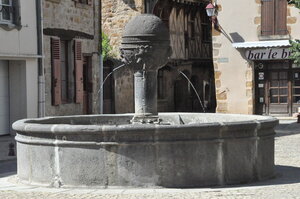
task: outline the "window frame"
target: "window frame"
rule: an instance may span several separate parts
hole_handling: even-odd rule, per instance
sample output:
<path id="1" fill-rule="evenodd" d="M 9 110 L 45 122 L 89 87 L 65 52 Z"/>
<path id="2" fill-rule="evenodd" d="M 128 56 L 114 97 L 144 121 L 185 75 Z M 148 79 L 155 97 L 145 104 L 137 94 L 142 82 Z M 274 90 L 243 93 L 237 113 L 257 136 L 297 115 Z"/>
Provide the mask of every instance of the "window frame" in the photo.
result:
<path id="1" fill-rule="evenodd" d="M 82 48 L 82 41 L 75 39 L 55 37 L 51 37 L 51 87 L 52 105 L 57 106 L 61 104 L 69 104 L 73 103 L 82 104 L 83 102 L 83 71 Z"/>
<path id="2" fill-rule="evenodd" d="M 0 0 L 0 7 L 1 7 L 0 11 L 1 9 L 0 14 L 0 24 L 14 24 L 14 16 L 13 9 L 14 9 L 12 0 L 8 0 L 9 2 L 9 4 L 5 4 L 4 5 L 3 0 Z M 8 7 L 9 7 L 10 20 L 3 19 L 3 6 Z"/>

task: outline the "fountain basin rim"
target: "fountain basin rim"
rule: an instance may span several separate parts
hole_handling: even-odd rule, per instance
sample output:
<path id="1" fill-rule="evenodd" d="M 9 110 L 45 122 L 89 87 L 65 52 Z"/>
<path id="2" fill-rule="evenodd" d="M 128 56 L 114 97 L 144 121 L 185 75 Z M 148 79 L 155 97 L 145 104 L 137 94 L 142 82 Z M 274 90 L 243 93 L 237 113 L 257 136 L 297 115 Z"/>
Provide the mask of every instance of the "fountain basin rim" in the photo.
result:
<path id="1" fill-rule="evenodd" d="M 157 135 L 170 133 L 177 134 L 183 134 L 187 131 L 194 129 L 197 129 L 197 134 L 203 134 L 209 131 L 211 135 L 216 134 L 213 138 L 220 137 L 222 138 L 235 136 L 236 137 L 245 137 L 250 136 L 246 133 L 239 135 L 226 135 L 225 133 L 221 135 L 217 135 L 217 133 L 221 128 L 223 132 L 240 130 L 241 128 L 245 131 L 257 128 L 258 129 L 268 128 L 279 122 L 276 118 L 268 116 L 245 115 L 231 114 L 213 114 L 214 116 L 237 117 L 244 117 L 249 119 L 237 121 L 226 121 L 220 122 L 216 121 L 212 122 L 200 122 L 194 121 L 183 124 L 131 124 L 127 123 L 119 124 L 74 124 L 74 120 L 82 118 L 86 119 L 105 118 L 118 119 L 123 118 L 123 120 L 130 120 L 134 114 L 122 114 L 118 115 L 110 114 L 104 114 L 102 115 L 74 116 L 66 116 L 50 117 L 34 119 L 25 119 L 17 121 L 13 125 L 13 129 L 22 134 L 53 134 L 57 135 L 64 134 L 82 134 L 86 135 L 91 134 L 96 134 L 108 136 L 112 135 L 139 134 L 148 133 Z M 212 114 L 190 113 L 163 113 L 158 115 L 163 118 L 165 116 L 182 117 L 186 116 L 190 117 L 195 116 L 204 116 L 206 115 L 211 116 Z M 69 120 L 70 123 L 48 123 L 52 120 L 58 121 L 61 120 Z M 259 135 L 271 135 L 275 132 L 262 132 L 258 132 Z"/>

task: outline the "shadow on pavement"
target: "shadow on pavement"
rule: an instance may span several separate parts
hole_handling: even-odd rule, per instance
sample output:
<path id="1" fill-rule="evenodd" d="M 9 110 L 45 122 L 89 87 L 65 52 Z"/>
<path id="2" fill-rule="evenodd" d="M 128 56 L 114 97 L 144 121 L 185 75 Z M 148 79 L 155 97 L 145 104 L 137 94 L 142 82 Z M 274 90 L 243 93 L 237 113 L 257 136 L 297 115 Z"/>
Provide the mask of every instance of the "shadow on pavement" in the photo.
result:
<path id="1" fill-rule="evenodd" d="M 239 188 L 248 187 L 263 186 L 282 185 L 287 184 L 291 184 L 300 183 L 300 168 L 298 167 L 287 166 L 279 165 L 275 165 L 275 177 L 271 179 L 265 180 L 258 182 L 248 183 L 236 185 L 230 185 L 222 187 L 213 187 L 216 188 Z"/>
<path id="2" fill-rule="evenodd" d="M 294 122 L 290 123 L 288 123 L 280 124 L 275 127 L 275 131 L 276 133 L 275 137 L 289 136 L 290 135 L 300 134 L 300 123 Z"/>
<path id="3" fill-rule="evenodd" d="M 0 160 L 0 178 L 3 177 L 5 177 L 16 174 L 17 172 L 17 161 L 15 160 L 11 160 L 9 161 L 3 161 L 1 162 Z"/>

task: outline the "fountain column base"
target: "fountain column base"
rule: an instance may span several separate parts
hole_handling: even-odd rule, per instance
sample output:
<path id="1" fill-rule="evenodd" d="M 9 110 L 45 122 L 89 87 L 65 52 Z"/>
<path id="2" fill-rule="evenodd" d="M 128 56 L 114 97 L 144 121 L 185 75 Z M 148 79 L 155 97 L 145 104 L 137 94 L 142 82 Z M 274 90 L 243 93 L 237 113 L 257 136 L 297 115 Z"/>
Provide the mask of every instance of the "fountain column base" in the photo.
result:
<path id="1" fill-rule="evenodd" d="M 157 110 L 157 70 L 146 70 L 148 71 L 142 70 L 140 70 L 135 72 L 134 77 L 135 85 L 135 114 L 132 120 L 132 123 L 158 123 L 159 121 Z"/>

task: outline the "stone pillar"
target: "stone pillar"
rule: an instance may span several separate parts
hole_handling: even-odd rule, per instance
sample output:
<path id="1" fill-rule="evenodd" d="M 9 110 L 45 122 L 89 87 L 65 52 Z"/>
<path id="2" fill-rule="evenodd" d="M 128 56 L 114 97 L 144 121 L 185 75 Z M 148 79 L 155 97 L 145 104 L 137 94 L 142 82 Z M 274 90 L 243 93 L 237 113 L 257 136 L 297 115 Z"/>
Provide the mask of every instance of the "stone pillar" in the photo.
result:
<path id="1" fill-rule="evenodd" d="M 134 76 L 135 96 L 135 117 L 157 116 L 157 71 L 155 70 L 148 71 L 144 70 L 140 70 L 135 72 Z"/>

